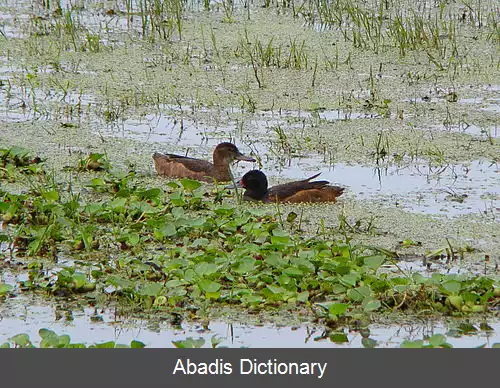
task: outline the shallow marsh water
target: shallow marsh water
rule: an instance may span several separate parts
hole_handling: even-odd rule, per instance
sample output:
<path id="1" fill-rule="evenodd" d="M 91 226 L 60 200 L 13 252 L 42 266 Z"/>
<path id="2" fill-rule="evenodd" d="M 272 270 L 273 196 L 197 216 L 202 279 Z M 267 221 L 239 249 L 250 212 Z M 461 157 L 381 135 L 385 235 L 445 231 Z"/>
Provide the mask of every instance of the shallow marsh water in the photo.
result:
<path id="1" fill-rule="evenodd" d="M 376 347 L 397 347 L 404 341 L 424 340 L 436 334 L 447 335 L 447 340 L 453 347 L 464 348 L 484 346 L 489 347 L 499 340 L 496 334 L 500 329 L 500 323 L 489 323 L 489 330 L 480 330 L 478 326 L 473 332 L 465 335 L 457 329 L 458 323 L 450 322 L 445 323 L 422 319 L 416 319 L 412 322 L 393 324 L 371 324 L 369 330 L 369 335 L 363 335 L 358 331 L 340 330 L 336 332 L 337 336 L 332 340 L 323 326 L 312 323 L 306 323 L 291 326 L 286 324 L 278 325 L 263 322 L 259 323 L 246 323 L 236 315 L 225 320 L 215 320 L 203 323 L 183 323 L 180 328 L 167 323 L 146 321 L 138 319 L 115 317 L 112 312 L 98 312 L 89 308 L 72 311 L 70 322 L 58 316 L 55 309 L 45 306 L 27 305 L 23 307 L 17 303 L 3 307 L 0 331 L 0 342 L 6 341 L 14 333 L 27 333 L 34 344 L 39 344 L 38 329 L 49 328 L 59 335 L 66 334 L 70 336 L 72 343 L 80 343 L 93 344 L 111 341 L 122 344 L 128 344 L 133 340 L 141 341 L 149 348 L 165 348 L 174 347 L 173 341 L 184 341 L 190 337 L 194 339 L 204 338 L 205 342 L 204 347 L 211 347 L 211 340 L 215 335 L 220 341 L 218 347 L 281 348 L 291 348 L 308 347 L 314 348 L 331 347 L 363 347 L 363 341 L 368 338 L 376 342 Z"/>
<path id="2" fill-rule="evenodd" d="M 60 1 L 61 9 L 74 11 L 76 25 L 83 28 L 83 50 L 66 49 L 64 33 L 60 45 L 49 36 L 44 39 L 44 21 L 50 20 L 50 11 L 26 1 L 8 1 L 0 7 L 1 40 L 0 93 L 1 147 L 21 145 L 48 159 L 48 164 L 57 171 L 88 152 L 105 152 L 114 165 L 123 167 L 132 162 L 144 182 L 164 182 L 154 176 L 150 156 L 153 151 L 173 152 L 208 158 L 215 143 L 233 139 L 244 153 L 253 152 L 272 184 L 322 173 L 321 178 L 346 187 L 346 193 L 336 205 L 302 206 L 305 233 L 314 234 L 321 218 L 328 229 L 338 227 L 340 216 L 365 222 L 373 216 L 375 229 L 352 235 L 353 240 L 419 256 L 446 245 L 446 237 L 457 247 L 470 246 L 476 250 L 467 254 L 457 270 L 498 275 L 495 265 L 500 259 L 500 151 L 498 139 L 500 96 L 500 73 L 496 59 L 499 45 L 482 34 L 477 45 L 473 20 L 465 23 L 456 48 L 468 47 L 455 56 L 441 58 L 438 66 L 423 49 L 403 58 L 389 47 L 380 52 L 357 48 L 336 29 L 316 29 L 299 18 L 294 19 L 288 8 L 260 9 L 260 2 L 251 2 L 249 13 L 237 3 L 230 23 L 221 3 L 204 13 L 201 3 L 190 2 L 183 16 L 183 37 L 173 34 L 169 41 L 141 39 L 140 17 L 129 18 L 121 2 Z M 190 336 L 222 336 L 226 346 L 333 346 L 329 340 L 314 341 L 303 325 L 294 329 L 240 325 L 235 318 L 233 340 L 227 333 L 229 323 L 214 322 L 209 333 L 200 333 L 198 326 L 189 324 L 181 331 L 161 326 L 149 331 L 147 322 L 133 319 L 123 326 L 105 312 L 103 323 L 89 323 L 90 309 L 77 313 L 71 327 L 54 322 L 52 308 L 43 305 L 20 312 L 23 303 L 15 298 L 2 305 L 2 338 L 21 332 L 36 333 L 41 326 L 50 326 L 60 334 L 65 331 L 76 341 L 90 342 L 115 338 L 124 343 L 135 337 L 150 346 L 169 346 L 172 340 Z M 275 46 L 288 51 L 303 41 L 309 64 L 295 63 L 296 68 L 262 68 L 259 81 L 266 85 L 260 89 L 244 51 L 244 46 L 258 40 L 265 44 L 272 38 Z M 396 346 L 403 339 L 415 339 L 397 325 L 372 325 L 372 337 L 383 346 Z M 498 319 L 491 324 L 495 334 L 448 339 L 455 346 L 476 346 L 486 342 L 489 335 L 498 343 Z M 457 20 L 464 7 L 452 3 L 446 10 L 452 20 Z M 422 243 L 418 247 L 400 248 L 398 243 L 408 238 Z M 424 12 L 437 13 L 436 3 L 421 1 Z M 349 346 L 361 346 L 360 334 L 349 334 Z M 421 273 L 427 269 L 417 261 L 404 267 Z M 238 176 L 253 167 L 240 163 L 233 172 Z M 100 40 L 100 49 L 88 45 L 94 35 Z M 416 324 L 417 337 L 426 333 L 425 325 Z M 436 323 L 435 332 L 447 332 L 443 324 Z M 298 208 L 285 205 L 283 209 L 292 211 Z M 493 258 L 485 265 L 484 254 Z"/>

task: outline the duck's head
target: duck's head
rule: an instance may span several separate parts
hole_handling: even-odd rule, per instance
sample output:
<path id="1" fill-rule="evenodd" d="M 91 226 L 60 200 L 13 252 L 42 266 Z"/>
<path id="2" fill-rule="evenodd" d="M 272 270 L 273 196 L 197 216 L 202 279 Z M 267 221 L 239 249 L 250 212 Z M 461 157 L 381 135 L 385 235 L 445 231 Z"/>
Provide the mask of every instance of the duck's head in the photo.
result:
<path id="1" fill-rule="evenodd" d="M 246 189 L 244 196 L 245 197 L 255 200 L 262 200 L 266 196 L 268 188 L 268 183 L 266 175 L 262 171 L 258 170 L 251 170 L 244 175 L 239 182 L 240 186 Z"/>
<path id="2" fill-rule="evenodd" d="M 244 161 L 253 162 L 257 161 L 254 158 L 247 156 L 240 152 L 238 148 L 234 144 L 227 142 L 219 143 L 214 150 L 213 155 L 214 163 L 216 160 L 221 161 L 229 164 L 235 160 L 239 160 Z"/>

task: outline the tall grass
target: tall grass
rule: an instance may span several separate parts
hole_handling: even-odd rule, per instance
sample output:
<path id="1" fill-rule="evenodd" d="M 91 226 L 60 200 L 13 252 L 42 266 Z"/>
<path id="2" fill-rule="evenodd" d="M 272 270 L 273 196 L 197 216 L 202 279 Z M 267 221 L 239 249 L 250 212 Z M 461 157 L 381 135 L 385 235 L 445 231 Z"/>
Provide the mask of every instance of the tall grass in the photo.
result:
<path id="1" fill-rule="evenodd" d="M 182 38 L 183 16 L 186 4 L 186 0 L 138 0 L 141 19 L 142 32 L 143 36 L 148 37 L 154 40 L 157 38 L 164 40 L 170 40 L 174 32 L 177 31 L 179 38 Z"/>

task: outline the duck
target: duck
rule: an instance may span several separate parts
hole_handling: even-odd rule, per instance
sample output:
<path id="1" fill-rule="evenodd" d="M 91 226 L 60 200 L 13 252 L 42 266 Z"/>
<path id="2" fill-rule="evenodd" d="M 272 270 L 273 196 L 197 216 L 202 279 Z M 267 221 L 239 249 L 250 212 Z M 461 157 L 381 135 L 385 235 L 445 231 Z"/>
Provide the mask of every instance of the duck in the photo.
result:
<path id="1" fill-rule="evenodd" d="M 337 198 L 344 192 L 344 188 L 337 186 L 331 186 L 328 181 L 324 180 L 320 181 L 311 181 L 318 177 L 321 173 L 317 174 L 305 179 L 278 185 L 268 188 L 268 183 L 266 175 L 261 170 L 252 170 L 243 175 L 238 185 L 245 189 L 243 199 L 251 201 L 261 201 L 265 203 L 274 202 L 302 203 L 323 202 L 335 202 Z"/>
<path id="2" fill-rule="evenodd" d="M 240 152 L 234 144 L 228 142 L 224 142 L 217 145 L 213 152 L 213 163 L 208 161 L 174 154 L 168 154 L 154 153 L 153 158 L 155 169 L 158 175 L 168 177 L 184 178 L 189 178 L 201 181 L 212 182 L 215 180 L 221 182 L 227 182 L 232 180 L 229 165 L 235 160 L 251 162 L 256 162 L 254 158 L 247 156 Z"/>

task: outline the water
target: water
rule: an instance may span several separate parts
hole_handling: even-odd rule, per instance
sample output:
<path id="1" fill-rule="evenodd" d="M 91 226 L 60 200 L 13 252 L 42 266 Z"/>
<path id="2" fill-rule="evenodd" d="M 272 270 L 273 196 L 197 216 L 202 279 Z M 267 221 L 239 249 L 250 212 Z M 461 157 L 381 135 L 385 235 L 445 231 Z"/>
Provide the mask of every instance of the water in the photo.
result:
<path id="1" fill-rule="evenodd" d="M 336 343 L 331 340 L 325 328 L 312 323 L 286 327 L 271 324 L 259 325 L 243 323 L 236 317 L 232 318 L 230 323 L 222 320 L 210 321 L 204 325 L 197 323 L 182 323 L 180 328 L 169 324 L 136 319 L 129 319 L 115 316 L 111 311 L 97 312 L 88 308 L 72 312 L 70 320 L 63 319 L 65 312 L 47 306 L 15 303 L 8 301 L 1 306 L 0 344 L 15 334 L 25 333 L 29 335 L 32 342 L 38 344 L 40 339 L 37 332 L 41 328 L 47 328 L 54 331 L 59 335 L 66 334 L 70 336 L 72 343 L 84 343 L 88 345 L 110 341 L 128 345 L 133 339 L 143 342 L 147 347 L 164 348 L 174 347 L 172 341 L 181 341 L 191 337 L 195 339 L 202 338 L 206 341 L 204 347 L 211 347 L 211 340 L 214 335 L 220 340 L 219 347 L 286 348 L 303 347 L 312 348 L 337 347 L 349 347 L 358 348 L 363 346 L 363 335 L 357 331 L 344 330 L 339 333 L 345 334 L 346 342 Z M 462 335 L 456 333 L 457 322 L 442 322 L 420 319 L 414 322 L 388 325 L 384 324 L 373 324 L 369 326 L 369 338 L 376 341 L 378 347 L 397 347 L 405 340 L 421 340 L 435 334 L 447 334 L 447 341 L 455 347 L 470 348 L 500 342 L 500 322 L 496 321 L 488 322 L 493 331 L 478 331 L 470 335 Z"/>

